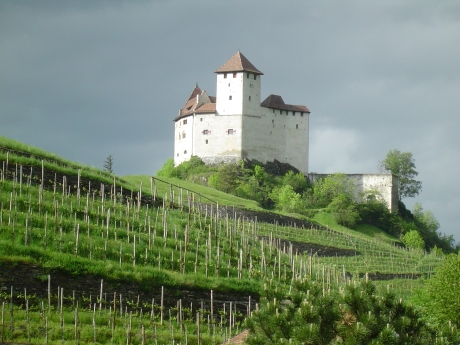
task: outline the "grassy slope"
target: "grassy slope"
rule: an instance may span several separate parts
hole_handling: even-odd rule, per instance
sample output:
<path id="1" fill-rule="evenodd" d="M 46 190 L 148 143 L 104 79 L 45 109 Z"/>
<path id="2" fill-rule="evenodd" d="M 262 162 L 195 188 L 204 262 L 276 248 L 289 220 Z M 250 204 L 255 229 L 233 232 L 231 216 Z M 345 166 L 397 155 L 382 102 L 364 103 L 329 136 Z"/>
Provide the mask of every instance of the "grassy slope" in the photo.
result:
<path id="1" fill-rule="evenodd" d="M 330 246 L 357 250 L 361 254 L 354 257 L 340 258 L 314 258 L 316 265 L 331 264 L 337 267 L 345 266 L 348 272 L 372 272 L 423 273 L 430 272 L 439 260 L 434 257 L 420 253 L 406 251 L 394 246 L 396 240 L 375 227 L 363 226 L 358 228 L 359 232 L 337 225 L 327 213 L 320 212 L 313 219 L 335 231 L 328 232 L 302 229 L 303 230 L 267 225 L 260 225 L 260 234 L 270 235 L 294 241 L 314 243 Z M 255 202 L 239 198 L 202 186 L 179 180 L 169 180 L 165 183 L 156 180 L 156 185 L 159 196 L 168 194 L 170 188 L 168 183 L 176 184 L 188 189 L 222 205 L 232 206 L 259 211 L 263 211 Z M 57 161 L 71 167 L 67 169 L 83 169 L 97 177 L 104 176 L 99 170 L 64 160 L 53 154 L 0 136 L 0 146 L 31 153 Z M 172 284 L 201 284 L 203 288 L 215 287 L 223 283 L 220 281 L 211 283 L 206 279 L 179 278 L 172 272 L 164 281 L 171 280 Z M 149 194 L 151 189 L 150 176 L 127 176 L 123 179 L 132 187 L 138 189 L 141 183 L 143 192 Z M 179 222 L 183 228 L 184 220 L 180 220 L 183 215 L 178 214 L 173 222 Z M 24 252 L 28 252 L 27 248 L 17 249 L 20 257 Z M 96 269 L 100 272 L 107 271 L 104 265 Z M 9 154 L 10 162 L 14 162 L 14 154 Z M 31 161 L 30 164 L 38 164 L 42 161 Z M 129 275 L 138 275 L 141 273 L 129 272 Z M 120 213 L 126 212 L 126 209 L 119 209 Z M 254 289 L 254 285 L 249 284 L 249 289 Z M 122 276 L 126 273 L 117 273 L 113 274 Z M 21 162 L 22 158 L 17 156 L 17 161 Z M 151 217 L 155 217 L 152 212 Z"/>
<path id="2" fill-rule="evenodd" d="M 0 277 L 2 264 L 28 262 L 40 266 L 46 274 L 59 268 L 79 278 L 89 274 L 120 285 L 137 283 L 139 290 L 148 293 L 161 285 L 188 291 L 198 289 L 253 294 L 261 292 L 264 281 L 273 279 L 281 284 L 290 284 L 292 276 L 306 275 L 310 265 L 312 278 L 328 284 L 342 284 L 343 271 L 356 276 L 367 272 L 406 275 L 430 273 L 441 258 L 419 252 L 407 251 L 395 245 L 396 240 L 375 227 L 361 226 L 356 231 L 337 225 L 329 213 L 321 212 L 316 214 L 314 221 L 327 227 L 331 230 L 307 229 L 241 221 L 234 219 L 218 219 L 198 213 L 179 209 L 137 207 L 136 200 L 122 199 L 109 195 L 104 199 L 98 194 L 83 194 L 79 200 L 74 190 L 70 194 L 48 190 L 41 192 L 38 185 L 27 185 L 25 178 L 22 185 L 11 179 L 0 182 Z M 45 300 L 45 314 L 37 310 L 25 314 L 20 306 L 14 313 L 5 313 L 5 340 L 17 343 L 45 343 L 43 315 L 48 315 L 48 344 L 75 344 L 74 333 L 84 342 L 91 343 L 96 336 L 98 343 L 126 344 L 131 336 L 132 343 L 141 343 L 144 337 L 148 343 L 170 343 L 174 333 L 175 342 L 197 344 L 195 310 L 180 324 L 173 318 L 163 323 L 160 319 L 161 306 L 155 301 L 155 315 L 121 312 L 112 333 L 106 322 L 115 319 L 109 308 L 96 312 L 82 305 L 78 312 L 79 326 L 72 331 L 76 310 L 64 307 L 64 315 L 59 313 L 57 297 L 53 295 L 51 306 L 47 308 Z M 0 136 L 0 161 L 6 159 L 6 153 L 1 147 L 6 147 L 41 157 L 33 158 L 8 154 L 9 162 L 38 167 L 45 161 L 45 168 L 75 175 L 77 170 L 95 180 L 112 184 L 114 176 L 101 171 L 62 159 L 58 156 Z M 264 212 L 255 202 L 239 198 L 202 186 L 183 181 L 167 179 L 166 183 L 155 180 L 158 197 L 169 196 L 171 182 L 196 193 L 195 198 L 224 205 Z M 358 255 L 346 257 L 309 257 L 283 247 L 281 251 L 259 240 L 258 236 L 281 238 L 286 240 L 356 250 Z M 228 311 L 215 304 L 214 312 L 225 317 L 222 326 L 214 319 L 215 328 L 209 328 L 209 319 L 201 318 L 202 345 L 222 343 L 225 335 L 236 332 L 228 328 Z M 390 288 L 399 296 L 409 296 L 412 290 L 423 284 L 423 280 L 393 279 L 376 283 L 380 290 Z M 151 194 L 150 176 L 128 176 L 116 182 L 132 190 L 139 190 L 141 183 L 143 194 Z M 9 301 L 8 293 L 0 291 L 0 301 Z M 176 201 L 180 193 L 179 188 L 173 187 Z M 60 319 L 63 315 L 67 328 L 62 327 Z M 133 328 L 127 333 L 127 324 L 132 324 Z"/>

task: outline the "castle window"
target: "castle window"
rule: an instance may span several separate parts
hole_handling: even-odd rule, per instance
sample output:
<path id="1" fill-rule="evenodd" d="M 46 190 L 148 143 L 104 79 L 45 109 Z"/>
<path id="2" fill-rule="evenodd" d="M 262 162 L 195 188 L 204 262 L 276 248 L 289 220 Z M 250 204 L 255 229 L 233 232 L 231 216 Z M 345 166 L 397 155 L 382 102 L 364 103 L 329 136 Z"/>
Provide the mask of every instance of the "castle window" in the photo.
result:
<path id="1" fill-rule="evenodd" d="M 295 115 L 295 111 L 292 111 L 292 115 Z"/>
<path id="2" fill-rule="evenodd" d="M 208 144 L 208 139 L 206 139 L 205 142 L 205 144 Z"/>
<path id="3" fill-rule="evenodd" d="M 225 78 L 227 78 L 227 74 L 225 72 L 224 77 Z"/>
<path id="4" fill-rule="evenodd" d="M 283 111 L 281 109 L 280 112 L 281 116 L 283 113 Z"/>
<path id="5" fill-rule="evenodd" d="M 302 116 L 305 114 L 302 112 L 299 114 Z"/>
<path id="6" fill-rule="evenodd" d="M 187 154 L 187 150 L 184 150 L 184 154 Z"/>
<path id="7" fill-rule="evenodd" d="M 247 79 L 249 79 L 249 73 L 247 73 Z"/>
<path id="8" fill-rule="evenodd" d="M 272 119 L 272 123 L 274 123 L 274 119 Z"/>
<path id="9" fill-rule="evenodd" d="M 257 76 L 258 75 L 254 74 L 254 80 L 256 80 Z"/>
<path id="10" fill-rule="evenodd" d="M 177 153 L 176 156 L 179 157 L 179 153 Z"/>
<path id="11" fill-rule="evenodd" d="M 200 122 L 204 121 L 203 120 L 203 118 L 200 118 Z"/>
<path id="12" fill-rule="evenodd" d="M 182 134 L 182 138 L 185 138 L 186 137 L 186 133 L 184 131 Z"/>
<path id="13" fill-rule="evenodd" d="M 237 74 L 238 73 L 233 73 L 233 78 L 236 78 Z"/>
<path id="14" fill-rule="evenodd" d="M 228 83 L 228 87 L 230 87 L 230 83 Z"/>
<path id="15" fill-rule="evenodd" d="M 232 95 L 230 95 L 229 98 L 229 100 L 232 100 Z"/>
<path id="16" fill-rule="evenodd" d="M 249 96 L 249 101 L 251 101 L 251 96 Z"/>
<path id="17" fill-rule="evenodd" d="M 225 132 L 229 135 L 232 135 L 236 133 L 237 132 L 233 129 L 229 129 Z"/>
<path id="18" fill-rule="evenodd" d="M 211 131 L 207 129 L 205 130 L 203 130 L 202 133 L 203 135 L 207 135 L 211 134 Z"/>
<path id="19" fill-rule="evenodd" d="M 298 129 L 298 124 L 296 124 L 296 129 Z"/>
<path id="20" fill-rule="evenodd" d="M 187 124 L 187 119 L 183 120 L 183 123 L 184 125 Z"/>

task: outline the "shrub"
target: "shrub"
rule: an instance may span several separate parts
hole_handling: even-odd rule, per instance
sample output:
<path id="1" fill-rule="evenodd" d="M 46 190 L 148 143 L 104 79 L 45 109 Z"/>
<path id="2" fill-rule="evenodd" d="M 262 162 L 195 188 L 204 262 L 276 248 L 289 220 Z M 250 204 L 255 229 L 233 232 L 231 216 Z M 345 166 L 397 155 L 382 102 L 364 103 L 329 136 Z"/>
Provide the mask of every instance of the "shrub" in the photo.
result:
<path id="1" fill-rule="evenodd" d="M 413 249 L 423 250 L 425 247 L 425 243 L 423 239 L 417 230 L 411 230 L 405 234 L 403 238 L 403 242 L 408 248 Z"/>

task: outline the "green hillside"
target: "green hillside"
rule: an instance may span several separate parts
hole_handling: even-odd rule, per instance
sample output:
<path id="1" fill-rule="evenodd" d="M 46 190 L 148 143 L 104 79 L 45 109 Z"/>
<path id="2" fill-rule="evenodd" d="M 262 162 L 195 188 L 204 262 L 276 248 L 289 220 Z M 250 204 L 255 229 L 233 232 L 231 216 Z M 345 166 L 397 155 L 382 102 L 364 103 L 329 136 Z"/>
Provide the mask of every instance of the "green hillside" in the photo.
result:
<path id="1" fill-rule="evenodd" d="M 220 344 L 231 335 L 240 331 L 245 317 L 251 314 L 268 281 L 288 288 L 296 278 L 309 277 L 329 286 L 337 286 L 366 276 L 376 280 L 377 288 L 390 289 L 398 296 L 407 297 L 415 287 L 419 287 L 441 261 L 441 256 L 402 248 L 398 241 L 375 227 L 361 225 L 354 230 L 338 225 L 328 212 L 316 212 L 314 219 L 264 210 L 255 202 L 182 180 L 136 176 L 119 177 L 100 170 L 65 160 L 55 155 L 0 136 L 0 302 L 2 306 L 1 339 L 6 342 L 43 344 L 87 342 L 102 343 L 157 343 Z"/>

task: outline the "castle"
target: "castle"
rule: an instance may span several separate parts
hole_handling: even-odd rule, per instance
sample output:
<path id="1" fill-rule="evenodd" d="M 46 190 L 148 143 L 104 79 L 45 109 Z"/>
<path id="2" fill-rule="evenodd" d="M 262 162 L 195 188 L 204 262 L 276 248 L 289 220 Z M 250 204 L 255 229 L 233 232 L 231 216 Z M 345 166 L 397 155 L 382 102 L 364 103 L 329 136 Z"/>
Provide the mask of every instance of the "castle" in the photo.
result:
<path id="1" fill-rule="evenodd" d="M 261 78 L 263 74 L 238 50 L 226 63 L 216 70 L 217 80 L 216 97 L 211 96 L 196 86 L 175 120 L 174 160 L 175 166 L 187 160 L 193 155 L 198 156 L 207 164 L 236 162 L 240 159 L 256 160 L 262 163 L 275 160 L 292 165 L 305 174 L 308 174 L 309 128 L 309 110 L 306 106 L 285 104 L 281 96 L 271 94 L 261 103 Z"/>
<path id="2" fill-rule="evenodd" d="M 309 177 L 310 182 L 328 175 L 322 174 L 309 174 L 308 168 L 309 150 L 309 109 L 303 105 L 286 104 L 281 96 L 271 94 L 261 103 L 261 78 L 263 74 L 239 51 L 215 71 L 217 78 L 216 96 L 210 96 L 197 85 L 175 119 L 174 162 L 176 166 L 194 156 L 198 156 L 207 164 L 234 163 L 242 159 L 254 160 L 265 163 L 277 160 L 283 163 L 288 163 Z M 398 178 L 391 174 L 352 174 L 346 176 L 356 184 L 356 191 L 361 194 L 369 190 L 377 191 L 392 212 L 398 209 Z M 361 196 L 357 194 L 357 199 Z"/>

